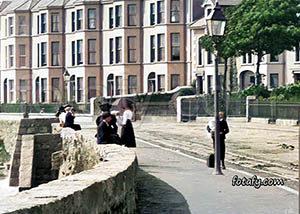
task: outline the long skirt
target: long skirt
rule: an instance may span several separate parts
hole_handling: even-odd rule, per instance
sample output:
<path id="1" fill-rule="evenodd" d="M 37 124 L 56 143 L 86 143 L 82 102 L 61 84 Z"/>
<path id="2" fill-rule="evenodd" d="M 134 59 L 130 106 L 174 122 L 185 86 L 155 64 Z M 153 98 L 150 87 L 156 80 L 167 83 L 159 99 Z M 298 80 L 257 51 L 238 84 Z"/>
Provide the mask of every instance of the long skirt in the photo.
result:
<path id="1" fill-rule="evenodd" d="M 126 146 L 127 147 L 136 147 L 136 144 L 134 132 L 132 124 L 130 120 L 127 120 L 125 127 L 123 125 L 121 132 L 121 144 Z"/>
<path id="2" fill-rule="evenodd" d="M 225 139 L 222 137 L 220 137 L 220 160 L 223 160 L 224 162 L 225 156 L 225 149 L 226 151 L 225 146 Z M 215 151 L 215 141 L 214 137 L 212 137 L 213 141 L 213 148 Z"/>

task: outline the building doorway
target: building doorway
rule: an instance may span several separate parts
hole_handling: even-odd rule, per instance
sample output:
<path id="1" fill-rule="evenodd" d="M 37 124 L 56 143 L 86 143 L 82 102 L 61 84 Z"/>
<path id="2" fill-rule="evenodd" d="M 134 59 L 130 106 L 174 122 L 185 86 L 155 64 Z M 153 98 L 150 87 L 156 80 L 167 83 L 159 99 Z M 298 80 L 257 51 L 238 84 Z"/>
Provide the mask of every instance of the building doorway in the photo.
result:
<path id="1" fill-rule="evenodd" d="M 197 83 L 196 88 L 197 94 L 203 94 L 203 76 L 197 76 L 197 80 L 196 78 Z"/>

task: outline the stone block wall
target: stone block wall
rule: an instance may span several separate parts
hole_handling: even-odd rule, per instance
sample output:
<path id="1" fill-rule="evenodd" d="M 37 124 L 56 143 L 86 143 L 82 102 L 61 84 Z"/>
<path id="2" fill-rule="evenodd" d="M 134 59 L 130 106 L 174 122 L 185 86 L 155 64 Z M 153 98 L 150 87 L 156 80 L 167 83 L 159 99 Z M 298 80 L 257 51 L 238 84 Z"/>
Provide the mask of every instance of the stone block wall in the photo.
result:
<path id="1" fill-rule="evenodd" d="M 20 173 L 19 173 L 21 161 L 20 162 L 21 156 L 23 143 L 22 142 L 22 136 L 25 135 L 41 134 L 50 133 L 52 132 L 52 123 L 56 123 L 58 122 L 58 118 L 44 118 L 30 119 L 26 118 L 21 120 L 18 127 L 17 128 L 17 137 L 14 150 L 11 161 L 11 165 L 9 179 L 9 185 L 12 186 L 19 186 L 19 183 Z"/>
<path id="2" fill-rule="evenodd" d="M 51 124 L 53 123 L 57 123 L 58 122 L 58 118 L 40 118 L 30 119 L 26 118 L 21 120 L 20 125 L 18 132 L 19 135 L 33 134 L 44 133 L 52 133 L 52 128 Z"/>
<path id="3" fill-rule="evenodd" d="M 54 135 L 52 134 L 40 134 L 38 135 L 22 135 L 22 142 L 21 149 L 22 151 L 20 160 L 19 175 L 19 189 L 22 190 L 31 188 L 50 181 L 54 180 L 58 178 L 58 173 L 53 172 L 52 169 L 51 162 L 52 154 L 62 149 L 62 140 L 59 134 Z"/>
<path id="4" fill-rule="evenodd" d="M 46 134 L 42 135 L 34 135 L 34 153 L 33 160 L 34 178 L 32 187 L 33 186 L 37 186 L 43 183 L 45 183 L 54 180 L 58 178 L 58 174 L 56 174 L 52 171 L 51 160 L 52 154 L 58 151 L 62 151 L 62 139 L 61 139 L 59 134 L 54 135 L 52 134 Z"/>
<path id="5" fill-rule="evenodd" d="M 59 213 L 68 214 L 131 214 L 135 213 L 136 206 L 135 201 L 135 180 L 137 165 L 136 156 L 134 150 L 115 145 L 99 145 L 98 151 L 101 151 L 106 154 L 104 162 L 101 162 L 89 170 L 41 185 L 33 189 L 21 192 L 0 202 L 0 213 L 15 214 L 23 214 L 27 213 L 34 214 L 55 214 Z"/>
<path id="6" fill-rule="evenodd" d="M 19 167 L 19 170 L 17 175 L 11 176 L 11 180 L 13 176 L 14 177 L 14 179 L 18 179 L 19 185 L 19 187 L 24 188 L 30 188 L 32 187 L 33 177 L 33 172 L 34 174 L 33 168 L 34 146 L 34 135 L 25 135 L 23 136 L 22 137 L 22 141 L 18 141 L 22 144 L 17 148 L 21 148 L 22 153 L 22 155 L 20 151 L 19 157 L 20 163 L 18 163 Z M 16 169 L 11 171 L 16 172 Z M 16 166 L 11 166 L 14 167 Z"/>

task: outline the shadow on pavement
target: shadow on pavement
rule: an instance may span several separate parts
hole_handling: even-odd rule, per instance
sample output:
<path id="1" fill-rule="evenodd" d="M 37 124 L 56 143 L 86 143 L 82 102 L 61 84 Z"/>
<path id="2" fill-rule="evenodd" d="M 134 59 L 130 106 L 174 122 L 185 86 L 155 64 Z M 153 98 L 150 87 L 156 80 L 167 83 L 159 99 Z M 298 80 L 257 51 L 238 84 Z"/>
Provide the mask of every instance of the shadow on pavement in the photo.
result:
<path id="1" fill-rule="evenodd" d="M 137 192 L 138 196 L 137 201 L 137 214 L 169 214 L 191 214 L 188 204 L 183 195 L 171 186 L 159 179 L 154 176 L 149 174 L 142 169 L 138 169 L 137 174 Z"/>

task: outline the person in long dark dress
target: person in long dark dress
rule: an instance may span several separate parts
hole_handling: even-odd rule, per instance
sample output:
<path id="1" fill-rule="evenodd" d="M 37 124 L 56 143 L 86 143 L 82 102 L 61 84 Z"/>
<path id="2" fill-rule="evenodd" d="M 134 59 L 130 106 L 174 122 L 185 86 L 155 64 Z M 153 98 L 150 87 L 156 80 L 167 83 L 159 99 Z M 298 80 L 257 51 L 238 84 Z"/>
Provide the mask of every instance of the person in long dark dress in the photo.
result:
<path id="1" fill-rule="evenodd" d="M 220 157 L 223 170 L 224 169 L 226 169 L 225 164 L 225 144 L 226 134 L 230 133 L 229 132 L 229 128 L 227 123 L 225 119 L 224 118 L 224 112 L 220 112 L 219 114 L 220 124 L 220 149 L 221 157 Z M 211 135 L 213 142 L 213 147 L 215 150 L 215 132 L 214 127 L 212 130 L 211 126 L 207 126 L 207 131 L 211 133 Z"/>
<path id="2" fill-rule="evenodd" d="M 133 117 L 132 108 L 131 106 L 126 106 L 124 109 L 122 122 L 121 139 L 121 144 L 126 146 L 127 147 L 136 147 L 136 143 L 135 138 L 133 127 L 131 122 Z"/>
<path id="3" fill-rule="evenodd" d="M 75 114 L 75 109 L 73 107 L 66 113 L 65 124 L 64 122 L 64 127 L 68 127 L 74 129 L 76 131 L 81 130 L 81 126 L 78 124 L 74 124 Z"/>

